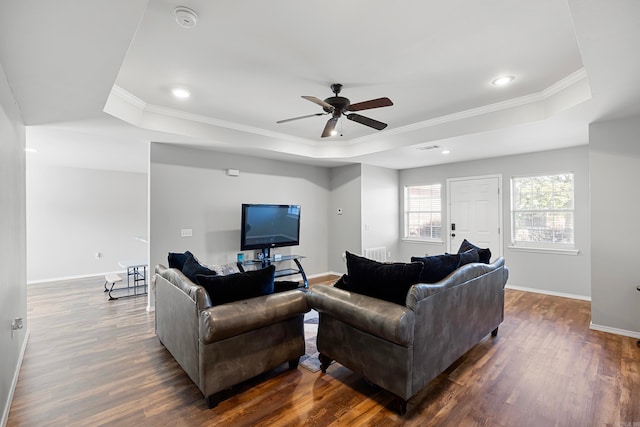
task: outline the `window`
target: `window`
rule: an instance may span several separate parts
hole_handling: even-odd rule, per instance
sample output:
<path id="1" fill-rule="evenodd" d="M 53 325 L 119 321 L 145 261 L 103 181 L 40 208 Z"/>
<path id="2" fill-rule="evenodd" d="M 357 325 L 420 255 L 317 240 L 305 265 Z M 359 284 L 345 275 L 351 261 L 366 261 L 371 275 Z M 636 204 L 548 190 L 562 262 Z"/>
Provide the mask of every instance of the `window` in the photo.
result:
<path id="1" fill-rule="evenodd" d="M 512 178 L 512 240 L 515 245 L 538 247 L 573 247 L 574 243 L 574 176 L 572 172 L 563 174 Z"/>
<path id="2" fill-rule="evenodd" d="M 441 184 L 432 184 L 434 185 L 405 186 L 405 190 L 404 199 L 405 203 L 404 212 L 404 238 L 407 239 L 441 241 Z"/>

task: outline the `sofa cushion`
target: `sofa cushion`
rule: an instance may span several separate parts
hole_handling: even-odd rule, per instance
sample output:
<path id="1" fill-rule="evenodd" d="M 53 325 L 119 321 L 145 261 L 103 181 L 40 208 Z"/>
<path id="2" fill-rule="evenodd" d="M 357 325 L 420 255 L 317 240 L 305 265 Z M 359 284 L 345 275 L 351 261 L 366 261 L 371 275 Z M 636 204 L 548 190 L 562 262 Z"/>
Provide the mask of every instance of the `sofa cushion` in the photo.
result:
<path id="1" fill-rule="evenodd" d="M 275 265 L 271 265 L 263 269 L 241 273 L 237 273 L 223 276 L 205 275 L 198 274 L 196 277 L 198 284 L 203 287 L 208 292 L 213 306 L 215 306 L 227 303 L 272 294 L 274 290 Z"/>
<path id="2" fill-rule="evenodd" d="M 190 251 L 187 251 L 183 253 L 176 253 L 168 252 L 168 260 L 169 268 L 175 268 L 182 271 L 185 262 L 190 256 L 193 257 Z"/>
<path id="3" fill-rule="evenodd" d="M 461 256 L 458 254 L 441 254 L 443 255 L 438 255 L 422 257 L 412 257 L 411 262 L 421 262 L 424 266 L 420 276 L 420 283 L 435 283 L 443 279 L 459 267 Z"/>
<path id="4" fill-rule="evenodd" d="M 489 265 L 491 257 L 491 253 L 490 249 L 486 248 L 480 248 L 476 246 L 470 242 L 466 239 L 464 239 L 458 251 L 458 253 L 466 252 L 470 249 L 477 249 L 479 257 L 479 262 L 485 263 Z"/>
<path id="5" fill-rule="evenodd" d="M 195 284 L 197 283 L 196 277 L 198 274 L 205 275 L 216 275 L 216 272 L 200 264 L 196 258 L 190 253 L 188 254 L 183 266 L 182 272 L 189 280 Z"/>
<path id="6" fill-rule="evenodd" d="M 423 267 L 422 263 L 382 263 L 362 257 L 346 252 L 347 271 L 348 277 L 347 290 L 395 303 L 404 306 L 407 293 L 410 287 L 414 284 L 419 282 L 420 273 Z"/>

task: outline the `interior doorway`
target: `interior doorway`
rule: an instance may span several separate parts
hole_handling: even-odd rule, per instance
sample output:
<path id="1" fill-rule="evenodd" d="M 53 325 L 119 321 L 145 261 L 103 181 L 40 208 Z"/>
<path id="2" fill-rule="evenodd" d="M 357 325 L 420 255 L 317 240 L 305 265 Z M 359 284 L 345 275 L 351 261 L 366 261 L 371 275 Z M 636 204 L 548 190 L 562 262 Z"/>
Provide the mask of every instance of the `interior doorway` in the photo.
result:
<path id="1" fill-rule="evenodd" d="M 469 241 L 480 247 L 491 249 L 492 261 L 503 254 L 502 229 L 502 200 L 501 175 L 490 175 L 477 177 L 455 178 L 447 180 L 447 199 L 449 203 L 447 214 L 447 227 L 448 233 L 446 238 L 448 252 L 456 252 L 465 238 Z"/>

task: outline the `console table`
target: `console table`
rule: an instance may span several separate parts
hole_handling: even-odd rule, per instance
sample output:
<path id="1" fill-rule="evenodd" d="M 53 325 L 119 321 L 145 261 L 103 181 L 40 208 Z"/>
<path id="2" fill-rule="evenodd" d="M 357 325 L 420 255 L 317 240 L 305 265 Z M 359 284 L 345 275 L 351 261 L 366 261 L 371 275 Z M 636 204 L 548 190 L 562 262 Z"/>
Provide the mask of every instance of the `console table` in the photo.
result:
<path id="1" fill-rule="evenodd" d="M 296 264 L 297 268 L 286 268 L 278 270 L 276 266 L 275 278 L 300 274 L 303 281 L 304 288 L 308 288 L 308 281 L 300 260 L 306 257 L 299 255 L 283 255 L 279 257 L 274 256 L 261 259 L 247 260 L 237 265 L 243 270 L 241 266 L 253 266 L 258 265 L 262 268 L 264 268 L 271 264 L 277 265 L 282 262 L 288 261 L 292 261 Z"/>

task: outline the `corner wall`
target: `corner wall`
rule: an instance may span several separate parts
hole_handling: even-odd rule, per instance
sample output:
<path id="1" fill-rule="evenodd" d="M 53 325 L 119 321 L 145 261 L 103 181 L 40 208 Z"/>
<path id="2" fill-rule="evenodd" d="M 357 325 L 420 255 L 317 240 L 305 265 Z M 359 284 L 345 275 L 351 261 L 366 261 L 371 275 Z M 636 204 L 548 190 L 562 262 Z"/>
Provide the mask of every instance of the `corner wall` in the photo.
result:
<path id="1" fill-rule="evenodd" d="M 301 204 L 300 246 L 278 248 L 275 252 L 283 254 L 298 254 L 307 257 L 301 262 L 308 276 L 328 272 L 327 249 L 328 241 L 327 224 L 330 188 L 329 169 L 321 167 L 156 143 L 152 143 L 150 149 L 150 267 L 160 264 L 167 265 L 167 252 L 182 252 L 189 250 L 206 264 L 221 264 L 235 261 L 240 248 L 241 203 Z M 192 237 L 181 237 L 181 229 L 192 229 Z M 227 169 L 239 169 L 239 176 L 227 176 Z M 253 251 L 245 251 L 245 259 L 253 258 Z"/>
<path id="2" fill-rule="evenodd" d="M 400 188 L 410 185 L 441 183 L 445 192 L 447 179 L 454 178 L 502 174 L 503 225 L 502 232 L 505 262 L 510 272 L 509 280 L 507 285 L 541 292 L 588 299 L 591 295 L 591 255 L 588 145 L 572 148 L 443 165 L 410 169 L 400 171 Z M 576 256 L 560 254 L 517 251 L 509 248 L 511 244 L 510 193 L 510 179 L 514 176 L 561 173 L 559 172 L 574 172 L 575 186 L 575 244 L 580 253 Z M 400 260 L 408 261 L 412 256 L 428 254 L 433 255 L 443 253 L 447 250 L 444 242 L 430 244 L 400 241 Z M 446 218 L 448 205 L 446 191 L 443 195 L 443 219 Z"/>
<path id="3" fill-rule="evenodd" d="M 346 265 L 342 256 L 347 251 L 358 254 L 362 253 L 362 166 L 357 164 L 332 168 L 330 174 L 330 191 L 331 189 L 328 218 L 328 232 L 330 236 L 328 244 L 328 263 L 329 271 L 342 274 L 346 273 Z M 339 208 L 342 213 L 337 213 Z"/>
<path id="4" fill-rule="evenodd" d="M 101 275 L 107 272 L 123 271 L 118 262 L 124 260 L 147 260 L 148 244 L 138 239 L 147 239 L 147 227 L 148 183 L 147 174 L 119 171 L 113 171 L 41 165 L 32 165 L 27 161 L 27 282 L 47 281 L 73 277 Z M 98 252 L 102 255 L 96 258 Z"/>
<path id="5" fill-rule="evenodd" d="M 10 89 L 3 69 L 0 64 L 0 208 L 1 212 L 0 219 L 0 401 L 0 425 L 5 425 L 18 376 L 21 363 L 27 341 L 28 329 L 26 298 L 26 208 L 25 195 L 26 191 L 25 176 L 25 129 L 18 107 Z M 13 334 L 10 326 L 13 318 L 22 318 L 24 327 Z"/>
<path id="6" fill-rule="evenodd" d="M 399 209 L 400 204 L 399 183 L 399 174 L 397 170 L 362 164 L 362 251 L 369 248 L 386 247 L 387 251 L 387 261 L 396 261 L 405 262 L 401 259 L 396 259 L 398 246 L 400 239 L 400 218 L 402 213 Z"/>
<path id="7" fill-rule="evenodd" d="M 589 159 L 591 174 L 591 205 L 592 219 L 591 224 L 592 246 L 591 276 L 592 280 L 592 328 L 640 338 L 640 293 L 635 289 L 640 283 L 640 271 L 637 264 L 638 242 L 640 238 L 640 200 L 638 188 L 640 181 L 640 117 L 632 117 L 627 119 L 615 120 L 590 124 L 590 134 Z"/>

